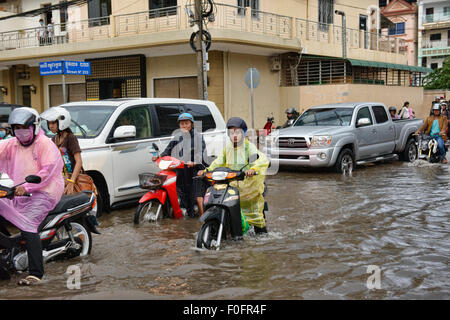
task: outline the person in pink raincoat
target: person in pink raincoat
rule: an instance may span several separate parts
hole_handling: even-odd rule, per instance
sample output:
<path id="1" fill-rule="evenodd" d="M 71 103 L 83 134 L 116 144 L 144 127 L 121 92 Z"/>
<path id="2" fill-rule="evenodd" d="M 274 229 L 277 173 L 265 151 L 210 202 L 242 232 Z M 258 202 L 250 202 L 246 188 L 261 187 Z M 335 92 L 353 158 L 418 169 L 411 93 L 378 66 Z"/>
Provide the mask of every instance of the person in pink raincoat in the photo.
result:
<path id="1" fill-rule="evenodd" d="M 42 181 L 38 184 L 32 184 L 26 183 L 16 188 L 15 197 L 11 200 L 4 198 L 0 199 L 0 221 L 6 219 L 20 229 L 26 243 L 29 265 L 29 276 L 19 281 L 19 285 L 27 285 L 39 283 L 44 274 L 44 270 L 41 241 L 38 232 L 38 227 L 48 214 L 60 200 L 64 189 L 64 183 L 62 173 L 63 162 L 56 146 L 41 130 L 39 113 L 31 108 L 24 107 L 15 109 L 10 114 L 8 122 L 12 130 L 13 138 L 0 143 L 0 172 L 5 172 L 13 181 L 15 185 L 22 183 L 28 175 L 38 175 Z M 8 235 L 8 230 L 0 222 L 0 230 Z M 24 197 L 24 193 L 31 193 L 32 197 Z"/>

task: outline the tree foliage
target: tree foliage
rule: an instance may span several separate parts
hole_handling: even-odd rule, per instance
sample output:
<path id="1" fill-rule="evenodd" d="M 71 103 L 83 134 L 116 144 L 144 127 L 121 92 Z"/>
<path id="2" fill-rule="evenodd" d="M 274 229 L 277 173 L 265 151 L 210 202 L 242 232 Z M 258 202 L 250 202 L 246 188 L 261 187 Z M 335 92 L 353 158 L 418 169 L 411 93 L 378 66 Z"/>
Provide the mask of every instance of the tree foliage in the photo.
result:
<path id="1" fill-rule="evenodd" d="M 448 57 L 444 62 L 442 67 L 436 69 L 424 78 L 424 88 L 427 89 L 449 89 L 450 87 L 450 57 Z"/>

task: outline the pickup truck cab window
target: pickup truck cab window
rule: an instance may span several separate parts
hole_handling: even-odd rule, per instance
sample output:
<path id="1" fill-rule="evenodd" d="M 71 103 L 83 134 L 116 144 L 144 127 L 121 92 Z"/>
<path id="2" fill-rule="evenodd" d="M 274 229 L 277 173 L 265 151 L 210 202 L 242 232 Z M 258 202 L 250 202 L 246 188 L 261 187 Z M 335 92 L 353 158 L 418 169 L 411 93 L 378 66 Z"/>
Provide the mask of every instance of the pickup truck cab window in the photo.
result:
<path id="1" fill-rule="evenodd" d="M 373 106 L 372 108 L 373 114 L 374 112 L 375 119 L 378 125 L 379 124 L 384 123 L 388 121 L 388 116 L 384 107 L 382 106 Z"/>
<path id="2" fill-rule="evenodd" d="M 356 123 L 357 124 L 360 119 L 366 118 L 370 120 L 370 124 L 368 125 L 373 125 L 373 121 L 371 113 L 369 109 L 369 107 L 363 107 L 358 111 L 357 115 L 355 124 Z"/>

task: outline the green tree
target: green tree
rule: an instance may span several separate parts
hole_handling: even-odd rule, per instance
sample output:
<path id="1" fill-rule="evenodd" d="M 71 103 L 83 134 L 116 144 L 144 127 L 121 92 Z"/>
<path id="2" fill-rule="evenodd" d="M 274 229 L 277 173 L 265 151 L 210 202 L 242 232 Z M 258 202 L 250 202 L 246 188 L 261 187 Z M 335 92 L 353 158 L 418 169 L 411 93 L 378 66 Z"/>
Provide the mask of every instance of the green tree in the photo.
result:
<path id="1" fill-rule="evenodd" d="M 424 88 L 427 89 L 449 89 L 450 87 L 450 57 L 448 57 L 444 62 L 442 67 L 436 69 L 424 78 Z"/>

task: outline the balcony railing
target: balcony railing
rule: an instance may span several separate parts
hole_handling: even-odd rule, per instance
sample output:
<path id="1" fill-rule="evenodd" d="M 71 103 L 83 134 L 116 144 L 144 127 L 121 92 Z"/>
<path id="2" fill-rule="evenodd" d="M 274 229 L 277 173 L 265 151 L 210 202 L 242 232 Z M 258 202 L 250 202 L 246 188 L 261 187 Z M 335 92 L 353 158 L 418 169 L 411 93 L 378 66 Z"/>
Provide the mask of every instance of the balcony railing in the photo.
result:
<path id="1" fill-rule="evenodd" d="M 70 22 L 54 26 L 52 31 L 41 27 L 4 32 L 0 32 L 0 50 L 35 47 L 113 38 L 153 33 L 191 29 L 190 22 L 184 11 L 185 7 L 175 6 L 161 9 Z M 304 42 L 310 41 L 338 45 L 342 45 L 343 27 L 296 18 L 224 4 L 216 4 L 215 19 L 207 24 L 207 29 L 224 29 L 265 35 L 285 39 L 298 39 Z M 403 39 L 347 28 L 345 31 L 348 48 L 372 50 L 403 54 L 405 50 L 405 43 Z M 187 8 L 193 10 L 192 6 Z"/>
<path id="2" fill-rule="evenodd" d="M 428 23 L 444 22 L 446 21 L 450 22 L 450 13 L 438 13 L 436 14 L 431 14 L 423 16 L 422 24 L 423 23 L 425 24 Z"/>
<path id="3" fill-rule="evenodd" d="M 441 48 L 450 47 L 450 39 L 446 40 L 440 40 L 434 41 L 428 40 L 423 42 L 422 44 L 422 48 Z"/>

